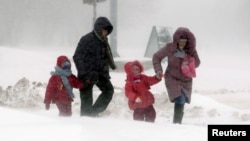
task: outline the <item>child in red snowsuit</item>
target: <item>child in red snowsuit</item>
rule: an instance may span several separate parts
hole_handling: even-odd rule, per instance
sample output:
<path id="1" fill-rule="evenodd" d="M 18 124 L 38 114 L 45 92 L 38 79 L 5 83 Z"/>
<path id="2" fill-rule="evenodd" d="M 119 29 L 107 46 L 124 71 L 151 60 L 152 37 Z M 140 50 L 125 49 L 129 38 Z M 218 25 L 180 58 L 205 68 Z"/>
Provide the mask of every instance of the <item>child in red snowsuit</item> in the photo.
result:
<path id="1" fill-rule="evenodd" d="M 128 99 L 128 105 L 131 110 L 133 110 L 133 119 L 136 120 L 151 122 L 154 122 L 156 117 L 156 112 L 153 105 L 155 100 L 153 94 L 149 91 L 151 86 L 161 81 L 161 78 L 157 78 L 156 76 L 148 76 L 144 74 L 142 74 L 143 70 L 143 66 L 140 62 L 136 60 L 136 61 L 126 63 L 124 66 L 124 69 L 127 75 L 127 77 L 125 85 L 125 94 Z"/>
<path id="2" fill-rule="evenodd" d="M 69 59 L 65 56 L 59 56 L 57 59 L 57 63 L 55 67 L 55 71 L 51 71 L 51 76 L 48 83 L 46 90 L 44 101 L 44 102 L 46 106 L 46 110 L 49 110 L 50 106 L 51 103 L 55 103 L 59 111 L 59 116 L 71 116 L 72 114 L 72 104 L 74 96 L 73 92 L 73 88 L 83 88 L 83 85 L 81 81 L 77 79 L 77 78 L 73 73 L 72 75 L 71 67 L 71 63 Z"/>

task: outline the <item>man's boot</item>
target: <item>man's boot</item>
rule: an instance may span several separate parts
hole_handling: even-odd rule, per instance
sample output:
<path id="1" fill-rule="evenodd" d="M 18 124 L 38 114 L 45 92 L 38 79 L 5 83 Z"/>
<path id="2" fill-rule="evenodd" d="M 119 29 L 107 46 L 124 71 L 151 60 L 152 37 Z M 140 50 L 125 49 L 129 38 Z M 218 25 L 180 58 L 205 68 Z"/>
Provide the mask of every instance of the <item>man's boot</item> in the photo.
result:
<path id="1" fill-rule="evenodd" d="M 174 107 L 174 112 L 173 123 L 177 123 L 181 124 L 182 123 L 182 119 L 184 114 L 183 109 L 184 111 L 184 104 L 175 104 Z"/>

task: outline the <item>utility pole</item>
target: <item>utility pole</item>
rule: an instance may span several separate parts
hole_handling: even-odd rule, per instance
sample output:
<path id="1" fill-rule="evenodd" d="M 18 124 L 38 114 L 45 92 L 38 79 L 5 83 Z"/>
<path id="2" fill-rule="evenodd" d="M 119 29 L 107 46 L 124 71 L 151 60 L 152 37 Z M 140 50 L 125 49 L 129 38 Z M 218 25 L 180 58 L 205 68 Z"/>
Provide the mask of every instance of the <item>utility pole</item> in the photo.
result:
<path id="1" fill-rule="evenodd" d="M 94 6 L 93 7 L 93 27 L 95 22 L 96 18 L 96 14 L 97 16 L 96 12 L 97 4 L 97 0 L 83 0 L 83 4 L 86 4 Z"/>
<path id="2" fill-rule="evenodd" d="M 117 0 L 110 0 L 110 18 L 111 22 L 113 25 L 113 30 L 111 35 L 110 33 L 110 45 L 112 49 L 112 53 L 114 57 L 120 57 L 117 51 Z"/>
<path id="3" fill-rule="evenodd" d="M 96 12 L 97 2 L 96 0 L 93 0 L 93 28 L 94 26 L 95 21 L 96 19 L 96 14 L 97 16 Z"/>

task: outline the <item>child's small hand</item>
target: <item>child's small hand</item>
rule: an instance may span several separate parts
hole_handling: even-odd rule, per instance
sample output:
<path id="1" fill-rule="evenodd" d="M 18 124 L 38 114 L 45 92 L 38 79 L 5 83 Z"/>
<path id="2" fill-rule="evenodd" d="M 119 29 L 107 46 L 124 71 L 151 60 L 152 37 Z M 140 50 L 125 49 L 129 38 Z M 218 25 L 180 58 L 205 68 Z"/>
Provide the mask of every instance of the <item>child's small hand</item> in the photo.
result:
<path id="1" fill-rule="evenodd" d="M 160 80 L 161 80 L 163 76 L 164 76 L 162 72 L 157 72 L 156 74 L 156 78 Z"/>
<path id="2" fill-rule="evenodd" d="M 135 101 L 137 103 L 141 103 L 142 102 L 140 97 L 137 97 Z"/>

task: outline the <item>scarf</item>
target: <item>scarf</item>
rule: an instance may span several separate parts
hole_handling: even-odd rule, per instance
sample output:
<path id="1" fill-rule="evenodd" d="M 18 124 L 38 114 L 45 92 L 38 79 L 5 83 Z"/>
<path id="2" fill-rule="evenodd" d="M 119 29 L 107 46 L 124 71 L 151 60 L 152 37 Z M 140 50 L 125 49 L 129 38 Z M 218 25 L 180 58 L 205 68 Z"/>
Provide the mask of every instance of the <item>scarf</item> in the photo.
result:
<path id="1" fill-rule="evenodd" d="M 105 40 L 106 46 L 105 50 L 107 57 L 108 55 L 108 60 L 107 60 L 109 65 L 111 68 L 111 69 L 115 70 L 116 68 L 116 67 L 113 57 L 110 46 L 107 40 Z"/>
<path id="2" fill-rule="evenodd" d="M 57 66 L 55 66 L 55 71 L 53 71 L 52 70 L 51 75 L 56 75 L 60 76 L 63 83 L 66 88 L 67 91 L 71 98 L 74 98 L 75 97 L 73 93 L 73 90 L 70 84 L 69 83 L 68 78 L 72 73 L 71 69 L 70 71 L 66 71 Z"/>
<path id="3" fill-rule="evenodd" d="M 126 80 L 128 81 L 132 81 L 136 83 L 142 82 L 141 81 L 141 75 L 139 75 L 135 76 L 130 74 L 131 75 L 127 75 L 127 79 Z"/>
<path id="4" fill-rule="evenodd" d="M 186 54 L 184 50 L 176 49 L 175 54 L 174 52 L 174 56 L 180 58 L 184 58 Z"/>
<path id="5" fill-rule="evenodd" d="M 97 36 L 99 40 L 103 41 L 105 44 L 105 52 L 108 57 L 107 61 L 109 65 L 111 68 L 111 69 L 115 70 L 116 68 L 116 67 L 113 57 L 110 46 L 107 40 L 107 38 L 103 38 L 94 30 L 95 35 Z"/>

